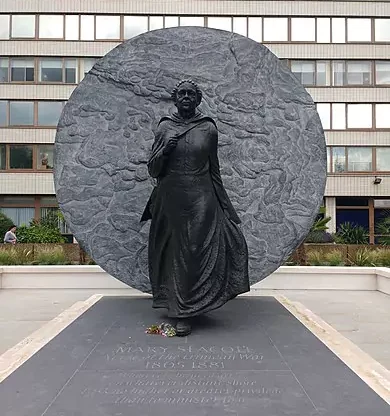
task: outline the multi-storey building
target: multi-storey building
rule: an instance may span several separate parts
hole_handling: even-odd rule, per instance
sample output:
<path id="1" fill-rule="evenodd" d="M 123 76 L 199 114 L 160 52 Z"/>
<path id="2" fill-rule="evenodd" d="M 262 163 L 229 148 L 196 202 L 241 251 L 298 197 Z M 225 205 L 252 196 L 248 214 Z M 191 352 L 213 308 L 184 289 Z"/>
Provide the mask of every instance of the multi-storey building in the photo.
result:
<path id="1" fill-rule="evenodd" d="M 328 176 L 325 197 L 326 211 L 331 216 L 330 231 L 334 231 L 339 223 L 349 220 L 363 225 L 370 231 L 370 241 L 374 242 L 375 224 L 390 208 L 390 2 L 370 0 L 358 1 L 297 0 L 293 1 L 197 0 L 60 0 L 1 0 L 0 7 L 0 209 L 12 218 L 16 224 L 26 223 L 33 217 L 38 218 L 56 207 L 52 173 L 55 127 L 64 104 L 76 86 L 97 59 L 126 39 L 150 30 L 181 25 L 204 26 L 234 31 L 264 44 L 288 65 L 305 86 L 317 104 L 325 131 L 328 149 Z"/>

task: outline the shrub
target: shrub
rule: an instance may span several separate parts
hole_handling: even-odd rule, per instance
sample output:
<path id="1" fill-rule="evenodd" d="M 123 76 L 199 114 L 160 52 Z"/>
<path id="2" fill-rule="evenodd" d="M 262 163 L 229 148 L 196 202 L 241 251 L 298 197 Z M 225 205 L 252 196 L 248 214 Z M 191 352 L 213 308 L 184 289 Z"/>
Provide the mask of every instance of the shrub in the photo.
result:
<path id="1" fill-rule="evenodd" d="M 388 216 L 379 221 L 377 225 L 376 226 L 376 232 L 377 234 L 381 234 L 384 236 L 378 237 L 378 240 L 379 244 L 386 245 L 390 245 L 390 216 Z"/>
<path id="2" fill-rule="evenodd" d="M 375 251 L 370 250 L 366 248 L 362 248 L 364 249 L 359 249 L 353 254 L 349 256 L 349 259 L 353 266 L 368 267 L 376 266 L 375 265 L 376 256 L 374 252 Z"/>
<path id="3" fill-rule="evenodd" d="M 53 228 L 34 221 L 30 223 L 30 226 L 22 226 L 18 228 L 17 233 L 18 242 L 23 243 L 64 243 L 65 241 L 61 234 L 60 230 L 57 228 Z"/>
<path id="4" fill-rule="evenodd" d="M 328 265 L 331 266 L 343 266 L 344 264 L 343 259 L 343 255 L 341 251 L 337 250 L 333 250 L 325 254 L 325 259 Z"/>
<path id="5" fill-rule="evenodd" d="M 375 266 L 384 267 L 390 267 L 390 250 L 388 249 L 377 249 L 373 252 L 374 256 L 374 259 L 373 259 Z"/>
<path id="6" fill-rule="evenodd" d="M 9 248 L 8 247 L 0 250 L 0 265 L 19 265 L 32 264 L 33 258 L 33 254 L 31 250 L 24 249 L 22 250 L 13 247 Z"/>
<path id="7" fill-rule="evenodd" d="M 334 241 L 334 237 L 329 233 L 325 231 L 310 231 L 308 235 L 305 240 L 305 243 L 333 243 Z"/>
<path id="8" fill-rule="evenodd" d="M 36 252 L 34 264 L 43 265 L 58 265 L 71 264 L 68 260 L 62 247 L 57 246 L 50 248 L 43 248 Z"/>
<path id="9" fill-rule="evenodd" d="M 13 221 L 3 213 L 0 212 L 0 234 L 1 242 L 3 242 L 3 239 L 5 234 L 12 225 L 14 225 Z"/>
<path id="10" fill-rule="evenodd" d="M 323 256 L 321 252 L 317 250 L 312 250 L 307 253 L 307 263 L 311 266 L 319 266 L 324 265 L 324 260 Z"/>
<path id="11" fill-rule="evenodd" d="M 335 237 L 335 242 L 343 244 L 368 244 L 369 240 L 367 231 L 364 227 L 360 226 L 354 224 L 349 222 L 341 223 Z"/>

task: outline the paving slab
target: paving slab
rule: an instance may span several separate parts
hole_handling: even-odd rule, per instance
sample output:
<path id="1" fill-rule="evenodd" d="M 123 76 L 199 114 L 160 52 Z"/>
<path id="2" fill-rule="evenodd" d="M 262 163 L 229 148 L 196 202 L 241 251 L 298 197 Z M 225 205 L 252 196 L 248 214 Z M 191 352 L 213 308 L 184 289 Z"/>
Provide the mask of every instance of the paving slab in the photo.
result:
<path id="1" fill-rule="evenodd" d="M 230 302 L 222 308 L 195 320 L 193 335 L 183 338 L 166 338 L 145 333 L 146 327 L 165 318 L 163 312 L 152 310 L 150 298 L 103 297 L 0 383 L 0 400 L 3 416 L 105 416 L 133 414 L 139 416 L 226 416 L 249 416 L 263 414 L 270 416 L 344 416 L 350 414 L 356 416 L 389 416 L 390 406 L 287 309 L 273 297 L 242 297 Z"/>

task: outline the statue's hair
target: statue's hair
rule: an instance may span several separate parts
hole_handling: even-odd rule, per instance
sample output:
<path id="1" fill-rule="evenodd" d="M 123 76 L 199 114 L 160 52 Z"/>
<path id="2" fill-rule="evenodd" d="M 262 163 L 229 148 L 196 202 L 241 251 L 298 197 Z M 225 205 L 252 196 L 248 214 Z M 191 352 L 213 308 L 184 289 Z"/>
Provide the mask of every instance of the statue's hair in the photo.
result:
<path id="1" fill-rule="evenodd" d="M 171 94 L 171 99 L 174 101 L 176 101 L 177 95 L 178 90 L 181 85 L 185 83 L 189 83 L 193 85 L 195 88 L 197 97 L 198 105 L 199 105 L 202 99 L 202 93 L 199 87 L 193 80 L 189 79 L 186 79 L 179 81 L 174 88 Z"/>

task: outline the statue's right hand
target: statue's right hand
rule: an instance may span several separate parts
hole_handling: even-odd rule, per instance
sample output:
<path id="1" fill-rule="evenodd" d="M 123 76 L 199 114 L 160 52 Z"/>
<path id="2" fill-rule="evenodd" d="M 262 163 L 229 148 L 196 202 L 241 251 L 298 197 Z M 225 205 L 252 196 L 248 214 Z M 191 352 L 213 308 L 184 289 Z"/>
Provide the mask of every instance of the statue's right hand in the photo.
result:
<path id="1" fill-rule="evenodd" d="M 178 137 L 170 138 L 166 145 L 163 151 L 165 155 L 166 154 L 170 154 L 176 147 L 178 142 Z"/>

